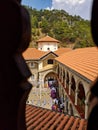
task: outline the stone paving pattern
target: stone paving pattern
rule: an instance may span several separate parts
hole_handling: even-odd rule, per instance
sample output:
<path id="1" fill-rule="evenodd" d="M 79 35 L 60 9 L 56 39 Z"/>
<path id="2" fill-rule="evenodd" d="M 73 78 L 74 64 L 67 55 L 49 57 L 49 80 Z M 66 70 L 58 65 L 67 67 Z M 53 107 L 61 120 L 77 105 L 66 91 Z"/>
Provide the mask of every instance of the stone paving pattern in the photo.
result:
<path id="1" fill-rule="evenodd" d="M 52 101 L 53 102 L 51 97 L 50 96 L 50 89 L 48 88 L 40 88 L 42 89 L 34 87 L 33 87 L 30 93 L 28 98 L 29 104 L 36 106 L 38 106 L 44 108 L 51 109 L 52 105 Z"/>

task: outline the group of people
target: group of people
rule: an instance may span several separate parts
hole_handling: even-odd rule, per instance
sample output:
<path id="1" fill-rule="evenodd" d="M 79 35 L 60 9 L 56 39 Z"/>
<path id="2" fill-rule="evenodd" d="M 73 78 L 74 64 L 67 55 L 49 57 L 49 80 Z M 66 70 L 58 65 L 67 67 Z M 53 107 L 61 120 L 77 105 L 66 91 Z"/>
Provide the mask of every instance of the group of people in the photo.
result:
<path id="1" fill-rule="evenodd" d="M 52 106 L 52 110 L 55 111 L 63 113 L 64 111 L 64 104 L 65 103 L 61 102 L 60 98 L 56 98 L 52 101 L 54 102 Z"/>
<path id="2" fill-rule="evenodd" d="M 62 98 L 59 97 L 57 90 L 57 86 L 55 82 L 54 81 L 50 81 L 49 83 L 49 87 L 51 91 L 51 97 L 53 101 L 52 108 L 53 111 L 62 112 L 63 114 L 64 110 L 64 103 L 62 99 Z"/>

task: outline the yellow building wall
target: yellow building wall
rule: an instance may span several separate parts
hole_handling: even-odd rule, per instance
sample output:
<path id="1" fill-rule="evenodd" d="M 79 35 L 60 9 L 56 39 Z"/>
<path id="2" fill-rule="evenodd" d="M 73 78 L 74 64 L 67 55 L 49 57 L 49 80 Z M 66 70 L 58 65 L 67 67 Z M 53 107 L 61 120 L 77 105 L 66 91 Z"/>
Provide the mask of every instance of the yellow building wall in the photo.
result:
<path id="1" fill-rule="evenodd" d="M 47 64 L 48 66 L 48 61 L 49 59 L 53 59 L 53 65 L 55 65 L 55 61 L 54 58 L 57 57 L 51 54 L 50 55 L 46 57 L 43 61 L 43 66 L 44 68 Z"/>

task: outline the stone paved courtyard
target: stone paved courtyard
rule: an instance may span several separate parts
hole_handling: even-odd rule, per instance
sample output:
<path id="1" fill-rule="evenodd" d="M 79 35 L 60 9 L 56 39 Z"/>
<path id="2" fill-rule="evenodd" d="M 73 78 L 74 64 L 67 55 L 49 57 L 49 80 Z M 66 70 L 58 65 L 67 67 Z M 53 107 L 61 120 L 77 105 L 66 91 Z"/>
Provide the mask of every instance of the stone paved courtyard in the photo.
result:
<path id="1" fill-rule="evenodd" d="M 52 98 L 50 96 L 50 89 L 48 88 L 41 88 L 43 89 L 33 87 L 29 95 L 29 99 L 28 97 L 29 104 L 30 104 L 41 107 L 49 109 L 51 109 L 52 105 Z"/>

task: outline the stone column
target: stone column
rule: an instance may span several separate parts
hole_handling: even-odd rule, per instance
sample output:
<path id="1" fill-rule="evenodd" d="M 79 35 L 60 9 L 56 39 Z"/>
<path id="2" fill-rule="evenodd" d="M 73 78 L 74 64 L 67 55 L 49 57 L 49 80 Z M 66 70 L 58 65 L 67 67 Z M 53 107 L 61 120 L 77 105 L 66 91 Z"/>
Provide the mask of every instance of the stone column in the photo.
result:
<path id="1" fill-rule="evenodd" d="M 69 83 L 69 95 L 71 95 L 71 87 L 72 83 L 70 81 Z"/>
<path id="2" fill-rule="evenodd" d="M 77 88 L 76 87 L 75 94 L 75 105 L 77 105 L 78 98 L 78 94 L 79 92 Z"/>
<path id="3" fill-rule="evenodd" d="M 65 82 L 65 86 L 64 86 L 66 89 L 66 79 L 63 81 Z"/>
<path id="4" fill-rule="evenodd" d="M 62 79 L 60 77 L 61 77 L 60 73 L 61 75 L 61 67 L 59 67 L 59 75 L 59 79 Z"/>
<path id="5" fill-rule="evenodd" d="M 57 65 L 55 70 L 58 75 L 58 67 Z"/>
<path id="6" fill-rule="evenodd" d="M 58 88 L 59 86 L 58 91 L 59 97 L 61 93 L 60 94 L 60 82 Z"/>
<path id="7" fill-rule="evenodd" d="M 85 102 L 85 119 L 89 118 L 88 117 L 88 107 L 89 103 L 86 99 Z"/>
<path id="8" fill-rule="evenodd" d="M 42 79 L 41 84 L 42 88 L 44 88 L 44 79 Z"/>
<path id="9" fill-rule="evenodd" d="M 68 114 L 71 115 L 70 103 L 69 101 L 68 104 Z"/>
<path id="10" fill-rule="evenodd" d="M 62 70 L 61 77 L 62 75 L 61 79 L 62 84 L 63 82 L 63 68 L 62 66 Z"/>
<path id="11" fill-rule="evenodd" d="M 67 95 L 64 102 L 65 109 L 65 113 L 69 114 L 68 113 L 68 100 Z"/>

